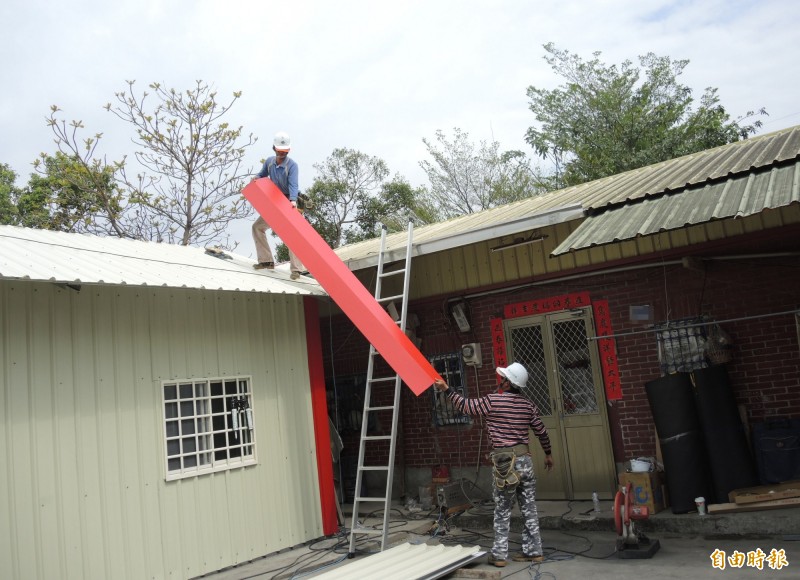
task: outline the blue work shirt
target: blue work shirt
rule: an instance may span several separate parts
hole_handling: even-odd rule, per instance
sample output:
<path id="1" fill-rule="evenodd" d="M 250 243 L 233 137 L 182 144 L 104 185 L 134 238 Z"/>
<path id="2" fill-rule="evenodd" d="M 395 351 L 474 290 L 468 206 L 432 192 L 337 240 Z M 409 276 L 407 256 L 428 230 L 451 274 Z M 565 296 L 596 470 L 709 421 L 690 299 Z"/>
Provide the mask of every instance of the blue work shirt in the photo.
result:
<path id="1" fill-rule="evenodd" d="M 298 182 L 298 164 L 287 156 L 281 165 L 277 165 L 275 155 L 267 158 L 257 176 L 258 178 L 269 177 L 272 182 L 287 196 L 290 201 L 296 201 L 299 193 Z"/>

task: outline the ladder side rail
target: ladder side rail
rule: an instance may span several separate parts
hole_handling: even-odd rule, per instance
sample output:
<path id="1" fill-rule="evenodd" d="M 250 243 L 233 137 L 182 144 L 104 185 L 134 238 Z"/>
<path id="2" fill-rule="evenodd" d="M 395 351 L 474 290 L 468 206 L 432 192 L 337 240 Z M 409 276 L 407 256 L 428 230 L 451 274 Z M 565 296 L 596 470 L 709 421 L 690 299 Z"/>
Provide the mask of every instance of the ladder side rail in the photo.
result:
<path id="1" fill-rule="evenodd" d="M 385 249 L 386 243 L 387 227 L 382 224 L 381 229 L 381 237 L 377 268 L 375 293 L 374 294 L 375 300 L 380 302 L 382 295 L 382 281 L 385 262 Z"/>
<path id="2" fill-rule="evenodd" d="M 363 466 L 366 454 L 366 438 L 368 431 L 369 408 L 371 404 L 371 379 L 373 372 L 374 362 L 374 356 L 369 356 L 367 375 L 365 384 L 364 407 L 362 414 L 362 420 L 358 459 L 357 463 L 356 476 L 353 505 L 351 519 L 351 532 L 349 552 L 354 554 L 356 535 L 355 531 L 358 526 L 359 511 L 361 500 L 361 491 L 363 480 Z M 374 349 L 370 344 L 370 352 Z"/>
<path id="3" fill-rule="evenodd" d="M 405 333 L 407 321 L 407 309 L 410 286 L 410 270 L 413 236 L 413 222 L 409 221 L 407 242 L 406 249 L 406 254 L 404 267 L 405 273 L 403 283 L 400 330 Z"/>
<path id="4" fill-rule="evenodd" d="M 385 549 L 388 537 L 391 502 L 394 474 L 397 435 L 400 412 L 400 397 L 402 382 L 400 376 L 396 374 L 395 381 L 391 433 L 388 464 L 383 525 L 384 532 L 381 549 Z M 405 271 L 403 285 L 403 291 L 400 315 L 400 330 L 405 332 L 407 319 L 407 307 L 410 282 L 410 265 L 413 236 L 413 222 L 409 221 L 405 262 L 404 267 Z"/>
<path id="5" fill-rule="evenodd" d="M 372 344 L 369 348 L 369 357 L 365 388 L 364 407 L 362 415 L 362 421 L 358 460 L 352 512 L 349 548 L 349 554 L 354 556 L 359 513 L 361 489 L 363 478 L 369 417 L 371 402 L 371 396 L 372 380 L 374 372 L 374 361 L 376 350 Z M 380 247 L 378 259 L 375 293 L 375 299 L 379 300 L 381 295 L 382 281 L 387 228 L 382 224 Z M 384 529 L 381 546 L 383 550 L 385 535 Z"/>

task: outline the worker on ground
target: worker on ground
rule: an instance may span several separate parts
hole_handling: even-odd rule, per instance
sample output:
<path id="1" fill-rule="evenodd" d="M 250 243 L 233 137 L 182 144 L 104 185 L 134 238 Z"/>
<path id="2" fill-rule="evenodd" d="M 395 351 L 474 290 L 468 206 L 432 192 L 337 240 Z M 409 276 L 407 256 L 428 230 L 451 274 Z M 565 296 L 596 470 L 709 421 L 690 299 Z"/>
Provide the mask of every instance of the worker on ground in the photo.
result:
<path id="1" fill-rule="evenodd" d="M 289 200 L 293 207 L 297 208 L 297 199 L 299 194 L 298 181 L 298 166 L 296 162 L 288 157 L 291 143 L 289 135 L 284 132 L 279 132 L 274 136 L 273 147 L 274 155 L 266 159 L 260 171 L 253 179 L 268 177 L 283 193 Z M 253 266 L 256 270 L 265 269 L 274 269 L 274 260 L 273 253 L 267 240 L 267 231 L 269 227 L 263 217 L 259 216 L 252 226 L 252 233 L 256 248 L 258 262 Z M 307 272 L 300 261 L 289 248 L 291 279 L 295 280 Z"/>
<path id="2" fill-rule="evenodd" d="M 545 454 L 544 465 L 549 472 L 553 466 L 550 439 L 536 406 L 520 392 L 527 386 L 528 372 L 520 363 L 515 362 L 505 368 L 499 367 L 495 370 L 502 379 L 498 391 L 479 398 L 466 398 L 451 390 L 443 379 L 437 379 L 433 386 L 441 392 L 446 392 L 455 409 L 466 414 L 485 417 L 487 429 L 492 449 L 491 455 L 494 476 L 493 497 L 495 503 L 494 518 L 494 541 L 488 562 L 498 567 L 504 567 L 507 563 L 510 520 L 514 496 L 518 498 L 521 512 L 525 522 L 522 537 L 522 553 L 513 555 L 513 561 L 543 562 L 543 555 L 537 507 L 535 502 L 536 482 L 529 446 L 529 427 L 537 437 Z"/>

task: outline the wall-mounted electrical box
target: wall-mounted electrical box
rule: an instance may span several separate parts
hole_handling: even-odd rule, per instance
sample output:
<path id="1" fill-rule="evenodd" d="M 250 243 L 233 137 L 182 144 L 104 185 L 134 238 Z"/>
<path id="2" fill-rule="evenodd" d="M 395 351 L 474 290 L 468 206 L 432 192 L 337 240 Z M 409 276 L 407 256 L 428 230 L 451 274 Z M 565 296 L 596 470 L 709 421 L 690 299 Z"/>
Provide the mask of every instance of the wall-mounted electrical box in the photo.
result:
<path id="1" fill-rule="evenodd" d="M 472 366 L 482 366 L 481 348 L 479 343 L 470 343 L 462 345 L 462 357 L 465 363 L 466 364 Z"/>

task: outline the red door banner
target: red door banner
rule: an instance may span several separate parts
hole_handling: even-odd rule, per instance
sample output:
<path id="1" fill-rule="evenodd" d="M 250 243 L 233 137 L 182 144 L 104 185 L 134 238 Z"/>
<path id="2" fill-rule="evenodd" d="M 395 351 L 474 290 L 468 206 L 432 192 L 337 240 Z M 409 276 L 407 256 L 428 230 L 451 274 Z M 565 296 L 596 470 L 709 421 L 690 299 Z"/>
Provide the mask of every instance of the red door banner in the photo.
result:
<path id="1" fill-rule="evenodd" d="M 498 367 L 508 367 L 507 353 L 503 323 L 503 318 L 492 318 L 490 321 L 491 334 L 492 340 L 492 348 L 494 360 Z M 500 383 L 502 379 L 498 374 L 497 377 L 497 382 Z"/>
<path id="2" fill-rule="evenodd" d="M 614 338 L 598 338 L 598 347 L 607 400 L 617 400 L 622 399 L 621 384 L 619 376 L 619 369 Z M 594 314 L 597 337 L 610 337 L 613 333 L 610 318 L 610 313 L 607 300 L 597 300 L 592 303 Z"/>
<path id="3" fill-rule="evenodd" d="M 506 305 L 504 309 L 504 318 L 512 318 L 543 314 L 563 310 L 568 310 L 574 308 L 582 308 L 590 305 L 589 292 L 583 292 L 564 295 L 560 295 L 547 298 Z"/>
<path id="4" fill-rule="evenodd" d="M 430 387 L 439 375 L 427 360 L 394 321 L 301 214 L 291 204 L 276 185 L 266 178 L 254 180 L 244 188 L 243 194 L 279 237 L 298 257 L 313 276 L 365 337 L 413 392 L 418 395 Z"/>

